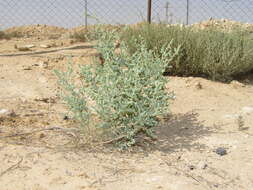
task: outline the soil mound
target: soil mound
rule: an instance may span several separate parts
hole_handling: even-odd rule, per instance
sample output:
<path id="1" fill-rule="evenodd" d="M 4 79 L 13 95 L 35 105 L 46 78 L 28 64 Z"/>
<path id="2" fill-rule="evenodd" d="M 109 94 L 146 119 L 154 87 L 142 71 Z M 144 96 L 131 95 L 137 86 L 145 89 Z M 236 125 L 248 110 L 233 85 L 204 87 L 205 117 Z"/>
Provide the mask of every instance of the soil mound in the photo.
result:
<path id="1" fill-rule="evenodd" d="M 197 27 L 201 29 L 205 29 L 211 27 L 213 27 L 227 31 L 229 31 L 233 29 L 244 29 L 253 32 L 253 24 L 245 23 L 238 22 L 226 19 L 217 20 L 215 19 L 209 19 L 209 20 L 198 23 L 192 25 L 193 27 Z"/>
<path id="2" fill-rule="evenodd" d="M 44 38 L 51 39 L 56 39 L 60 37 L 61 35 L 67 31 L 67 29 L 59 27 L 53 26 L 43 25 L 37 24 L 39 25 L 30 25 L 17 27 L 13 27 L 5 30 L 4 32 L 8 34 L 9 33 L 15 33 L 21 36 L 28 37 L 28 38 L 33 37 L 38 37 L 41 39 L 46 39 Z"/>

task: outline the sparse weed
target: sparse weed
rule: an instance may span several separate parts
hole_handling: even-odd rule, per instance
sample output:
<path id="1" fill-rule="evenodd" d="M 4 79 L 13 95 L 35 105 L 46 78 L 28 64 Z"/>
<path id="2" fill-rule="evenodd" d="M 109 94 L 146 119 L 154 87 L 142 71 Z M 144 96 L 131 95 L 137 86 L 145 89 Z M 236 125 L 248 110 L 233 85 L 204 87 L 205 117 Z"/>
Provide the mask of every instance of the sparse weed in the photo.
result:
<path id="1" fill-rule="evenodd" d="M 238 130 L 241 131 L 245 131 L 249 129 L 249 127 L 245 127 L 245 122 L 244 117 L 240 114 L 237 118 L 237 122 Z"/>
<path id="2" fill-rule="evenodd" d="M 77 40 L 79 42 L 84 42 L 96 40 L 98 39 L 98 36 L 93 34 L 97 33 L 96 32 L 98 27 L 95 26 L 97 25 L 92 25 L 90 26 L 86 26 L 88 27 L 78 31 L 76 31 L 72 34 L 71 34 L 70 38 Z M 116 30 L 118 33 L 124 27 L 121 25 L 116 26 L 108 25 L 102 24 L 104 25 L 100 25 L 99 28 L 105 30 L 103 31 Z"/>
<path id="3" fill-rule="evenodd" d="M 237 119 L 238 130 L 242 130 L 244 126 L 244 122 L 243 117 L 242 115 L 239 115 Z"/>
<path id="4" fill-rule="evenodd" d="M 75 32 L 69 37 L 76 40 L 79 42 L 86 42 L 87 41 L 87 37 L 85 36 L 87 36 L 87 32 L 85 31 L 78 31 L 80 32 Z"/>

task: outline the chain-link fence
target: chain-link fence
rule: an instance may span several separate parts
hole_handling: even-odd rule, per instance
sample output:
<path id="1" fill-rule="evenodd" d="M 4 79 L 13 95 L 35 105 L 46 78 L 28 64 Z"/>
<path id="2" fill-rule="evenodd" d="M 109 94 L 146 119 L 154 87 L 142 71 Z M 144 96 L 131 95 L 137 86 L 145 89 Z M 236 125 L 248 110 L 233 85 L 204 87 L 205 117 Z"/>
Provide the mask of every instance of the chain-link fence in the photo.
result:
<path id="1" fill-rule="evenodd" d="M 0 28 L 2 29 L 14 26 L 37 24 L 42 24 L 59 26 L 67 28 L 88 24 L 93 24 L 98 21 L 93 17 L 96 17 L 101 23 L 118 24 L 130 24 L 146 20 L 147 10 L 147 0 L 0 0 Z M 155 21 L 190 24 L 211 18 L 224 18 L 242 22 L 246 22 L 253 23 L 253 0 L 152 0 L 152 20 Z"/>

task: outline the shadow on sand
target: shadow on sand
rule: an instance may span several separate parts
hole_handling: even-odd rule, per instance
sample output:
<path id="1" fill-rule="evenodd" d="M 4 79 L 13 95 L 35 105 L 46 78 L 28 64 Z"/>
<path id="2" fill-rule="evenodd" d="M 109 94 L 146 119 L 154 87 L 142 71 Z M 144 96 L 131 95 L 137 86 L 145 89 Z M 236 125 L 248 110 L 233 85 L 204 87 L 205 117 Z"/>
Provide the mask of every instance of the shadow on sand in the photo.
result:
<path id="1" fill-rule="evenodd" d="M 212 131 L 210 127 L 204 126 L 203 121 L 198 121 L 198 114 L 194 112 L 187 112 L 189 113 L 181 114 L 177 114 L 169 117 L 165 119 L 165 120 L 159 127 L 156 131 L 157 131 L 158 142 L 156 144 L 153 148 L 160 151 L 165 152 L 175 152 L 180 151 L 184 149 L 190 150 L 192 149 L 196 149 L 200 150 L 205 148 L 205 145 L 198 142 L 196 141 L 200 138 L 208 135 L 212 133 Z"/>

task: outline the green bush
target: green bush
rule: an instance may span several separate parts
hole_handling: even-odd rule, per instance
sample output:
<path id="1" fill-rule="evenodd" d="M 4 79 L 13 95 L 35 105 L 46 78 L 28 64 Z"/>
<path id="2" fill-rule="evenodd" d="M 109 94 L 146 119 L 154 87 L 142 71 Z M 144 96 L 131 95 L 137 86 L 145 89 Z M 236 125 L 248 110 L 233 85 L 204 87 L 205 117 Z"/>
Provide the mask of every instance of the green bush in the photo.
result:
<path id="1" fill-rule="evenodd" d="M 172 75 L 187 76 L 203 76 L 212 79 L 212 80 L 227 81 L 253 70 L 253 39 L 248 32 L 244 31 L 234 30 L 229 32 L 225 32 L 218 29 L 212 28 L 201 30 L 192 27 L 168 26 L 161 24 L 144 24 L 134 27 L 130 27 L 122 33 L 121 38 L 126 44 L 131 54 L 135 52 L 138 48 L 135 43 L 136 39 L 145 41 L 147 45 L 148 49 L 158 53 L 162 46 L 173 40 L 173 45 L 176 47 L 181 45 L 180 51 L 177 57 L 172 62 L 168 63 L 167 71 L 166 72 Z"/>
<path id="2" fill-rule="evenodd" d="M 153 138 L 153 129 L 158 123 L 158 117 L 168 113 L 168 101 L 173 98 L 173 94 L 167 92 L 165 88 L 167 80 L 163 75 L 167 64 L 177 55 L 179 48 L 171 49 L 171 43 L 165 45 L 160 49 L 158 57 L 152 50 L 148 50 L 144 42 L 134 44 L 138 49 L 130 56 L 124 43 L 121 43 L 121 52 L 115 52 L 114 42 L 118 39 L 116 31 L 106 32 L 97 31 L 96 35 L 99 39 L 96 48 L 105 61 L 102 66 L 98 59 L 94 59 L 94 64 L 80 66 L 79 76 L 81 85 L 75 85 L 70 76 L 74 76 L 71 65 L 66 73 L 58 71 L 55 73 L 58 75 L 60 84 L 66 92 L 64 98 L 70 109 L 76 117 L 84 127 L 98 128 L 103 129 L 103 137 L 111 139 L 116 139 L 119 145 L 126 148 L 136 143 L 136 137 L 140 134 L 145 134 Z M 93 114 L 98 118 L 99 124 L 91 123 Z"/>

